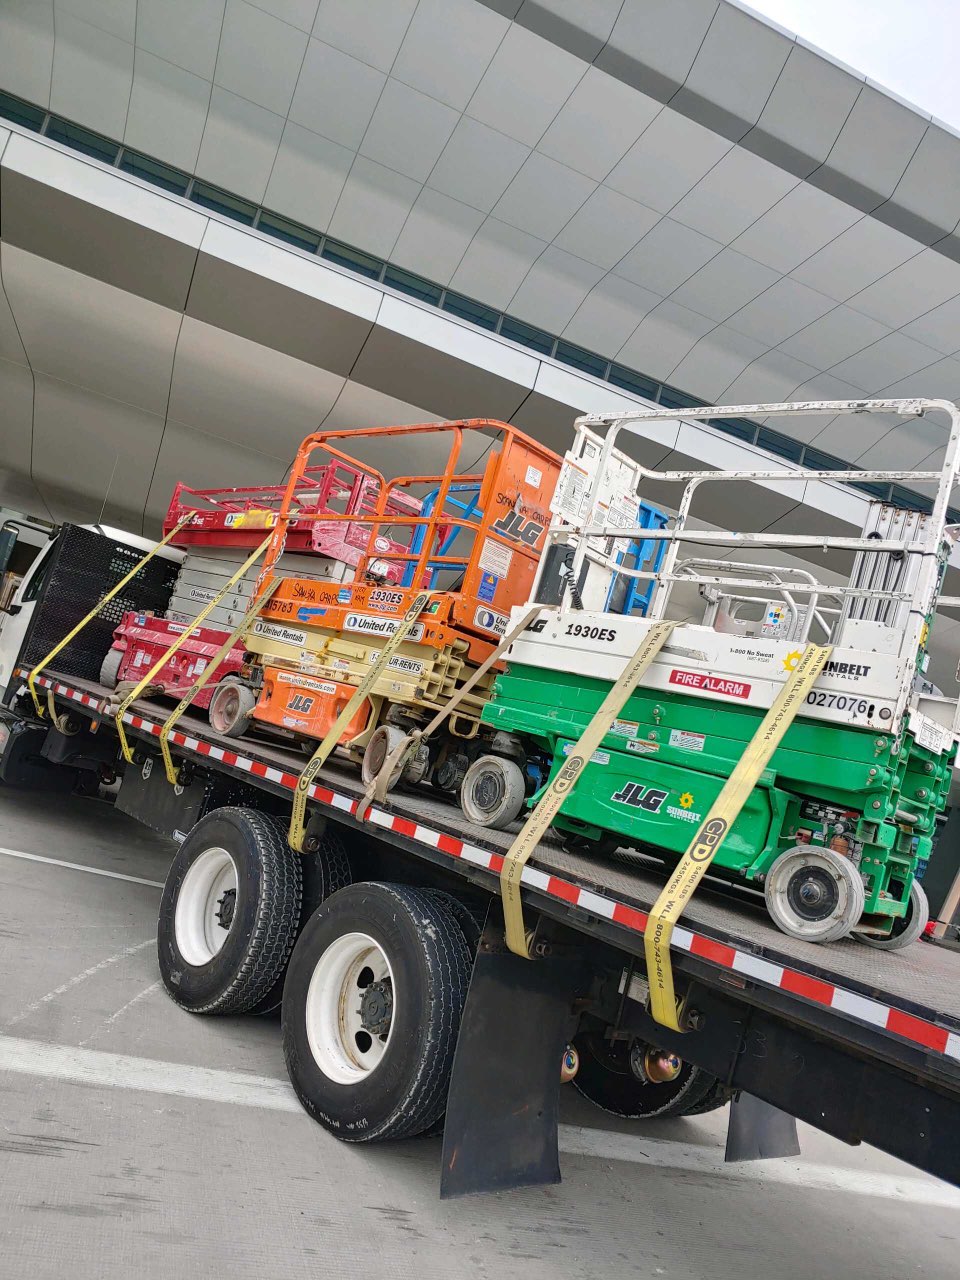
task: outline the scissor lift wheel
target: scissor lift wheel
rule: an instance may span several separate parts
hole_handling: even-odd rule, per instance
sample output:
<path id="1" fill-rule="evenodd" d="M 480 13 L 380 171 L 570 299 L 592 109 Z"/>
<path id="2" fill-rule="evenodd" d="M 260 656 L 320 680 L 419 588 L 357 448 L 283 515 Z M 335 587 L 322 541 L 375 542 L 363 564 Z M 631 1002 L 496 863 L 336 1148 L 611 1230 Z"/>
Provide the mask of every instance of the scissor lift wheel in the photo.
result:
<path id="1" fill-rule="evenodd" d="M 100 683 L 109 689 L 116 689 L 118 681 L 120 669 L 124 655 L 122 650 L 111 648 L 104 658 L 101 666 L 99 678 Z"/>
<path id="2" fill-rule="evenodd" d="M 238 737 L 243 735 L 249 723 L 250 716 L 256 704 L 255 694 L 244 684 L 234 679 L 225 679 L 218 684 L 211 698 L 208 714 L 211 725 L 216 732 L 228 737 Z"/>
<path id="3" fill-rule="evenodd" d="M 523 772 L 513 760 L 493 755 L 485 755 L 478 758 L 469 768 L 463 780 L 460 799 L 463 811 L 468 820 L 481 826 L 504 830 L 519 815 L 525 800 L 525 782 Z"/>
<path id="4" fill-rule="evenodd" d="M 392 725 L 381 725 L 374 731 L 364 751 L 361 767 L 361 772 L 364 783 L 368 785 L 376 779 L 388 757 L 400 744 L 406 736 L 402 729 Z M 395 769 L 388 783 L 388 789 L 392 789 L 399 781 L 403 771 Z"/>
<path id="5" fill-rule="evenodd" d="M 897 950 L 908 946 L 921 937 L 929 922 L 929 906 L 924 888 L 914 879 L 911 884 L 907 912 L 905 916 L 894 920 L 891 933 L 885 937 L 872 936 L 865 933 L 854 933 L 858 940 L 880 950 Z"/>
<path id="6" fill-rule="evenodd" d="M 829 849 L 799 845 L 782 853 L 772 865 L 765 880 L 765 900 L 770 916 L 782 931 L 795 938 L 820 943 L 834 941 L 849 934 L 861 917 L 865 903 L 864 885 L 856 865 L 846 858 Z"/>

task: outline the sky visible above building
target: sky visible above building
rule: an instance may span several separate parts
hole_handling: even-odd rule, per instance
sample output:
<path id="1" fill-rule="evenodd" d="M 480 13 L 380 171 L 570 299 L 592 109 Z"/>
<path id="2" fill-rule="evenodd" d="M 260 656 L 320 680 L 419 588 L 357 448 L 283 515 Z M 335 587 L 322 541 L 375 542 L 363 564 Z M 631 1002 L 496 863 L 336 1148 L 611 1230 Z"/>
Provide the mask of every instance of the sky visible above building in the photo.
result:
<path id="1" fill-rule="evenodd" d="M 956 51 L 960 37 L 960 5 L 954 0 L 753 0 L 750 7 L 789 30 L 956 129 L 960 129 L 960 91 L 955 68 Z"/>

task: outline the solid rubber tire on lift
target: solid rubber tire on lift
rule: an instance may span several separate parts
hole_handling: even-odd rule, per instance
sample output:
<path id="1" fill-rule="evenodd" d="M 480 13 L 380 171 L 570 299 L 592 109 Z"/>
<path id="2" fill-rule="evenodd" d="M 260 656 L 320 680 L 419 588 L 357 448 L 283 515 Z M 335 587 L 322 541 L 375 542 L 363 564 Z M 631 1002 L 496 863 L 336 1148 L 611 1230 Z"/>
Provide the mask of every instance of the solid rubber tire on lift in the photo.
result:
<path id="1" fill-rule="evenodd" d="M 217 684 L 211 697 L 208 712 L 208 719 L 214 731 L 226 737 L 239 737 L 243 735 L 249 724 L 251 714 L 256 704 L 256 698 L 252 690 L 240 681 L 228 677 Z"/>
<path id="2" fill-rule="evenodd" d="M 484 755 L 475 760 L 469 767 L 461 784 L 460 801 L 462 811 L 470 822 L 492 829 L 504 829 L 512 823 L 522 810 L 525 798 L 525 782 L 522 770 L 512 759 L 493 755 Z"/>
<path id="3" fill-rule="evenodd" d="M 695 1109 L 705 1102 L 717 1085 L 716 1078 L 685 1061 L 676 1080 L 662 1083 L 647 1083 L 637 1078 L 630 1065 L 630 1041 L 608 1041 L 601 1030 L 578 1033 L 573 1043 L 579 1054 L 579 1069 L 572 1081 L 578 1092 L 606 1112 L 628 1119 L 664 1118 L 697 1113 Z"/>
<path id="4" fill-rule="evenodd" d="M 107 653 L 102 662 L 99 674 L 99 683 L 109 689 L 115 689 L 118 683 L 120 667 L 126 652 L 112 647 Z"/>
<path id="5" fill-rule="evenodd" d="M 300 922 L 302 879 L 300 862 L 292 855 L 274 820 L 252 809 L 227 807 L 212 811 L 197 824 L 180 847 L 169 870 L 162 895 L 158 925 L 158 961 L 165 988 L 177 1004 L 191 1012 L 207 1014 L 241 1013 L 252 1009 L 268 995 L 284 971 Z M 232 878 L 236 890 L 231 918 L 220 937 L 206 951 L 196 949 L 195 940 L 210 936 L 197 922 L 199 911 Z M 205 865 L 223 868 L 220 880 L 204 874 Z M 217 904 L 223 913 L 227 891 Z M 205 878 L 209 883 L 206 900 L 202 891 Z"/>
<path id="6" fill-rule="evenodd" d="M 831 942 L 847 936 L 854 928 L 863 913 L 865 898 L 864 886 L 856 864 L 832 850 L 810 845 L 799 845 L 785 851 L 774 861 L 765 878 L 764 893 L 768 912 L 777 927 L 789 936 L 815 943 Z M 808 907 L 801 898 L 807 887 L 814 894 Z M 836 897 L 832 905 L 828 895 L 834 893 Z M 799 878 L 806 871 L 806 879 Z"/>
<path id="7" fill-rule="evenodd" d="M 461 927 L 441 903 L 423 891 L 396 884 L 365 882 L 340 890 L 318 909 L 305 926 L 291 958 L 283 998 L 283 1047 L 290 1079 L 305 1109 L 318 1123 L 345 1142 L 367 1142 L 416 1136 L 437 1123 L 443 1115 L 462 1011 L 470 976 L 470 956 Z M 377 965 L 387 971 L 394 1002 L 385 1042 L 371 1068 L 355 1060 L 369 1051 L 358 1032 L 348 1036 L 350 1011 L 366 989 L 362 955 L 337 970 L 338 956 L 347 948 L 368 945 Z"/>
<path id="8" fill-rule="evenodd" d="M 912 880 L 907 915 L 895 920 L 892 934 L 884 939 L 854 931 L 853 936 L 860 942 L 880 950 L 898 950 L 910 945 L 921 937 L 929 922 L 929 904 L 924 890 L 917 880 Z"/>
<path id="9" fill-rule="evenodd" d="M 289 850 L 290 857 L 299 860 L 302 876 L 302 902 L 295 940 L 310 917 L 326 898 L 353 882 L 351 868 L 343 841 L 335 831 L 329 829 L 317 838 L 319 847 L 301 855 Z M 270 991 L 246 1012 L 255 1016 L 266 1016 L 280 1011 L 287 965 L 286 963 Z M 280 838 L 288 849 L 287 838 L 289 826 L 288 819 L 272 815 L 263 815 L 265 819 L 276 827 Z"/>
<path id="10" fill-rule="evenodd" d="M 380 725 L 371 736 L 365 749 L 361 764 L 362 781 L 368 786 L 375 780 L 388 756 L 392 753 L 406 736 L 403 730 L 393 725 Z M 387 790 L 392 790 L 400 780 L 403 770 L 395 770 L 387 785 Z"/>

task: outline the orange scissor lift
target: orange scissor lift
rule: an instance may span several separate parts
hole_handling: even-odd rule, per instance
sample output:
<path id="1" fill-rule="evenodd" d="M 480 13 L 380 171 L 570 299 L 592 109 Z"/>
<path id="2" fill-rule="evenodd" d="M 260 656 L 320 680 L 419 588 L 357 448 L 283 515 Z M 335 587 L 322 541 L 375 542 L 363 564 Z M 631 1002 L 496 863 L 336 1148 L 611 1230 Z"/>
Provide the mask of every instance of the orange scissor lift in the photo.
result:
<path id="1" fill-rule="evenodd" d="M 221 732 L 237 736 L 253 725 L 294 734 L 307 749 L 326 737 L 360 686 L 375 678 L 337 737 L 371 780 L 406 734 L 443 709 L 501 643 L 508 628 L 510 608 L 529 599 L 561 463 L 556 454 L 507 424 L 484 418 L 455 422 L 323 432 L 309 436 L 300 447 L 257 587 L 261 595 L 270 590 L 257 629 L 247 633 L 246 693 L 230 722 L 217 724 Z M 291 496 L 312 455 L 320 452 L 364 471 L 377 483 L 378 502 L 370 515 L 326 516 L 365 526 L 368 538 L 352 584 L 285 577 L 275 581 Z M 490 670 L 463 696 L 441 731 L 422 742 L 403 768 L 403 778 L 414 783 L 428 777 L 441 790 L 456 790 L 477 748 L 480 713 L 494 676 Z M 334 441 L 362 441 L 371 455 L 390 437 L 414 438 L 430 435 L 447 444 L 445 466 L 435 474 L 387 476 L 340 451 Z M 468 439 L 485 460 L 482 469 L 457 471 Z M 396 514 L 401 494 L 421 502 L 420 514 Z"/>

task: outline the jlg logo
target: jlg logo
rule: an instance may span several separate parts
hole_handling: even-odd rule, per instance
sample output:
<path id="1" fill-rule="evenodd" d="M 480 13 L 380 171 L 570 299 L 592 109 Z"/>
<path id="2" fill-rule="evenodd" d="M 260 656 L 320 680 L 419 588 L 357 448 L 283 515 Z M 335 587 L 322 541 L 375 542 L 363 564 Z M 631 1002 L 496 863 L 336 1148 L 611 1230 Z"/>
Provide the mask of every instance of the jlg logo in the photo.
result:
<path id="1" fill-rule="evenodd" d="M 289 699 L 288 706 L 288 710 L 303 714 L 307 714 L 311 711 L 315 698 L 301 694 L 295 694 Z"/>
<path id="2" fill-rule="evenodd" d="M 524 519 L 517 511 L 512 511 L 492 525 L 492 531 L 511 541 L 519 543 L 531 548 L 537 546 L 543 527 L 534 519 Z"/>
<path id="3" fill-rule="evenodd" d="M 611 797 L 613 801 L 654 813 L 659 811 L 668 795 L 668 791 L 654 788 L 646 788 L 639 784 L 632 782 L 627 782 L 622 789 Z"/>

